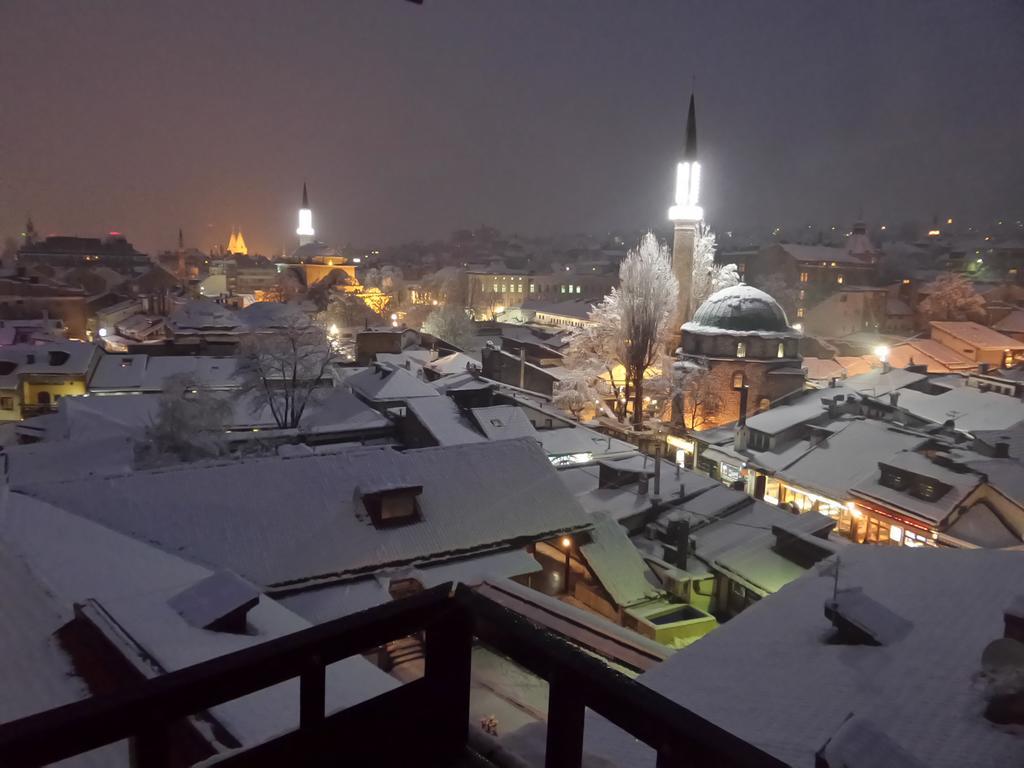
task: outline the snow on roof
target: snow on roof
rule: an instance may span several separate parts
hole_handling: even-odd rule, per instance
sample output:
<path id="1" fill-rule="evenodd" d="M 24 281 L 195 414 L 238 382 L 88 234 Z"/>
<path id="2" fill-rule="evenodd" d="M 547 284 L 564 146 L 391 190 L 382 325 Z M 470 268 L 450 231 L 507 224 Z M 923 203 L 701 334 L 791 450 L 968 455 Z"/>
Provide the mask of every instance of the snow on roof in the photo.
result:
<path id="1" fill-rule="evenodd" d="M 347 390 L 340 388 L 319 390 L 319 395 L 311 398 L 301 419 L 299 429 L 300 433 L 309 435 L 342 432 L 353 432 L 367 430 L 386 429 L 391 426 L 390 420 L 364 403 Z"/>
<path id="2" fill-rule="evenodd" d="M 0 368 L 9 369 L 7 373 L 0 375 L 0 389 L 15 389 L 19 387 L 21 376 L 56 374 L 63 376 L 85 376 L 98 349 L 95 345 L 84 342 L 68 341 L 59 341 L 39 345 L 29 344 L 18 344 L 0 348 Z"/>
<path id="3" fill-rule="evenodd" d="M 911 451 L 926 443 L 927 436 L 895 428 L 886 422 L 870 420 L 855 419 L 844 422 L 841 428 L 815 444 L 804 441 L 799 442 L 807 448 L 797 459 L 776 469 L 776 476 L 801 487 L 840 501 L 847 499 L 851 489 L 860 485 L 868 477 L 878 473 L 877 464 L 881 457 L 889 457 L 900 451 Z"/>
<path id="4" fill-rule="evenodd" d="M 684 332 L 716 333 L 727 332 L 752 333 L 761 334 L 765 332 L 798 337 L 800 333 L 790 327 L 784 311 L 775 299 L 765 292 L 750 285 L 743 283 L 721 289 L 711 294 L 696 310 L 691 321 L 683 325 Z"/>
<path id="5" fill-rule="evenodd" d="M 299 306 L 290 303 L 276 302 L 255 302 L 243 308 L 237 312 L 237 319 L 251 330 L 264 330 L 285 329 L 308 321 L 308 315 Z"/>
<path id="6" fill-rule="evenodd" d="M 1019 399 L 992 391 L 984 392 L 977 388 L 965 386 L 958 381 L 959 385 L 941 393 L 933 395 L 911 389 L 901 389 L 899 405 L 915 416 L 936 424 L 942 424 L 952 418 L 957 429 L 966 431 L 998 429 L 1024 420 L 1024 404 Z"/>
<path id="7" fill-rule="evenodd" d="M 575 426 L 570 428 L 538 429 L 536 435 L 548 456 L 553 457 L 590 454 L 592 459 L 598 459 L 602 457 L 624 457 L 636 453 L 636 447 L 631 444 L 580 426 Z"/>
<path id="8" fill-rule="evenodd" d="M 993 329 L 999 332 L 1006 333 L 1024 333 L 1024 310 L 1014 310 L 1005 317 L 993 325 Z"/>
<path id="9" fill-rule="evenodd" d="M 594 575 L 619 607 L 629 607 L 659 597 L 660 593 L 647 578 L 650 570 L 624 529 L 611 517 L 605 514 L 593 515 L 594 525 L 590 532 L 590 542 L 580 545 L 580 551 Z"/>
<path id="10" fill-rule="evenodd" d="M 822 608 L 833 592 L 832 568 L 809 572 L 637 679 L 641 682 L 795 768 L 813 768 L 816 754 L 850 716 L 870 716 L 900 746 L 929 768 L 959 768 L 963 766 L 1007 766 L 1020 763 L 1021 735 L 984 720 L 984 690 L 977 682 L 983 648 L 1003 634 L 1003 611 L 1024 584 L 1024 559 L 1017 553 L 997 551 L 860 546 L 844 548 L 839 576 L 840 587 L 861 587 L 864 593 L 913 625 L 908 634 L 898 642 L 880 646 L 829 644 L 830 627 Z M 586 728 L 586 749 L 621 765 L 654 766 L 653 753 L 599 718 L 591 716 Z"/>
<path id="11" fill-rule="evenodd" d="M 109 437 L 100 437 L 75 440 L 51 440 L 6 446 L 3 450 L 6 461 L 8 481 L 13 485 L 42 483 L 59 479 L 66 480 L 83 478 L 95 475 L 123 474 L 132 470 L 134 462 L 134 447 L 131 439 L 123 434 Z"/>
<path id="12" fill-rule="evenodd" d="M 207 299 L 197 299 L 184 304 L 174 311 L 167 319 L 167 327 L 175 334 L 193 334 L 213 331 L 222 332 L 243 332 L 247 329 L 239 314 L 223 305 Z"/>
<path id="13" fill-rule="evenodd" d="M 316 580 L 358 575 L 414 562 L 428 562 L 549 536 L 587 526 L 588 517 L 564 487 L 537 443 L 523 439 L 400 452 L 387 448 L 364 448 L 292 459 L 262 458 L 139 472 L 121 477 L 41 484 L 26 491 L 128 534 L 217 567 L 229 568 L 260 585 L 281 587 Z M 369 520 L 355 490 L 411 477 L 424 487 L 417 499 L 421 520 L 399 527 L 377 529 Z"/>
<path id="14" fill-rule="evenodd" d="M 455 352 L 438 358 L 432 362 L 426 363 L 424 367 L 441 376 L 451 374 L 464 372 L 470 367 L 479 369 L 480 363 L 462 352 Z"/>
<path id="15" fill-rule="evenodd" d="M 103 353 L 100 357 L 88 384 L 91 392 L 114 391 L 135 391 L 158 392 L 163 390 L 166 379 L 178 375 L 188 376 L 198 386 L 205 388 L 234 388 L 240 384 L 236 379 L 239 363 L 238 358 L 215 356 L 151 356 L 143 354 L 120 355 Z"/>
<path id="16" fill-rule="evenodd" d="M 6 722 L 82 699 L 89 695 L 88 686 L 76 675 L 72 662 L 52 635 L 71 618 L 70 606 L 60 604 L 37 579 L 9 545 L 0 540 L 0 590 L 4 603 L 4 620 L 0 626 L 0 688 L 5 692 L 0 698 L 0 722 Z M 99 768 L 112 765 L 128 766 L 127 746 L 123 743 L 82 755 L 60 764 L 69 768 Z"/>
<path id="17" fill-rule="evenodd" d="M 463 415 L 458 406 L 449 397 L 437 397 L 433 398 L 414 398 L 407 403 L 407 409 L 433 437 L 440 446 L 485 442 L 488 439 L 474 428 L 470 419 Z"/>
<path id="18" fill-rule="evenodd" d="M 429 383 L 433 387 L 440 393 L 445 394 L 456 391 L 483 390 L 495 386 L 495 381 L 483 378 L 475 373 L 465 372 L 448 374 Z"/>
<path id="19" fill-rule="evenodd" d="M 846 370 L 838 360 L 813 357 L 804 357 L 802 363 L 807 372 L 807 378 L 810 380 L 826 381 L 832 378 L 842 378 L 846 376 Z"/>
<path id="20" fill-rule="evenodd" d="M 879 369 L 860 375 L 850 377 L 843 382 L 843 386 L 858 393 L 875 397 L 880 397 L 896 390 L 901 390 L 910 385 L 927 378 L 927 374 L 917 373 L 890 366 L 889 370 Z"/>
<path id="21" fill-rule="evenodd" d="M 511 405 L 500 405 L 481 408 L 475 408 L 470 411 L 472 417 L 482 432 L 491 440 L 527 437 L 537 440 L 541 439 L 523 410 L 517 406 Z"/>
<path id="22" fill-rule="evenodd" d="M 975 322 L 965 321 L 930 321 L 931 329 L 944 332 L 978 348 L 985 349 L 1020 349 L 1024 347 L 1024 343 L 992 329 Z"/>
<path id="23" fill-rule="evenodd" d="M 964 501 L 984 479 L 977 473 L 970 471 L 956 472 L 933 461 L 926 456 L 911 450 L 904 450 L 887 457 L 877 456 L 877 463 L 939 481 L 950 488 L 941 498 L 930 500 L 920 499 L 907 491 L 902 491 L 881 485 L 879 471 L 863 478 L 850 489 L 856 495 L 878 500 L 888 505 L 901 508 L 925 520 L 935 523 L 941 522 Z"/>
<path id="24" fill-rule="evenodd" d="M 426 397 L 435 397 L 439 395 L 436 389 L 420 380 L 403 368 L 381 363 L 377 363 L 354 375 L 347 377 L 344 383 L 357 394 L 367 400 L 375 402 L 395 401 Z"/>
<path id="25" fill-rule="evenodd" d="M 1024 469 L 1020 461 L 1003 459 L 984 459 L 969 462 L 969 466 L 974 470 L 984 474 L 988 485 L 992 487 L 1019 505 L 1024 506 Z"/>
<path id="26" fill-rule="evenodd" d="M 590 313 L 599 300 L 594 298 L 577 298 L 563 301 L 548 301 L 540 299 L 528 299 L 522 303 L 521 309 L 541 313 L 567 317 L 581 320 L 587 320 Z"/>
<path id="27" fill-rule="evenodd" d="M 842 387 L 836 387 L 809 391 L 786 405 L 780 405 L 749 417 L 746 424 L 749 429 L 767 434 L 774 435 L 796 426 L 827 416 L 827 408 L 822 404 L 822 399 L 830 399 L 836 395 L 845 395 L 849 392 Z"/>
<path id="28" fill-rule="evenodd" d="M 236 611 L 247 610 L 258 604 L 260 594 L 258 590 L 243 579 L 227 570 L 220 570 L 195 583 L 168 599 L 168 604 L 192 626 L 203 629 L 213 629 L 213 625 Z"/>
<path id="29" fill-rule="evenodd" d="M 912 364 L 926 364 L 928 373 L 937 372 L 948 372 L 952 370 L 969 370 L 977 367 L 977 363 L 958 352 L 933 339 L 912 339 L 891 348 L 888 359 L 891 365 L 896 368 L 903 368 Z"/>
<path id="30" fill-rule="evenodd" d="M 870 266 L 870 262 L 862 259 L 850 252 L 847 248 L 821 245 L 804 245 L 787 243 L 778 245 L 798 261 L 805 262 L 834 262 L 838 264 L 849 265 Z"/>
<path id="31" fill-rule="evenodd" d="M 1024 542 L 1019 534 L 1014 533 L 986 503 L 976 503 L 963 512 L 943 533 L 978 546 L 992 549 L 1018 547 Z"/>
<path id="32" fill-rule="evenodd" d="M 94 600 L 148 658 L 148 664 L 126 646 L 121 653 L 150 675 L 182 668 L 309 627 L 308 623 L 265 595 L 249 613 L 250 634 L 211 632 L 193 627 L 168 604 L 168 599 L 212 574 L 207 569 L 38 500 L 12 493 L 5 498 L 0 514 L 0 538 L 13 548 L 62 607 Z M 247 747 L 295 727 L 298 719 L 298 680 L 292 680 L 212 708 L 211 713 Z M 329 711 L 351 705 L 396 687 L 398 682 L 358 655 L 332 665 L 328 670 L 327 695 Z"/>

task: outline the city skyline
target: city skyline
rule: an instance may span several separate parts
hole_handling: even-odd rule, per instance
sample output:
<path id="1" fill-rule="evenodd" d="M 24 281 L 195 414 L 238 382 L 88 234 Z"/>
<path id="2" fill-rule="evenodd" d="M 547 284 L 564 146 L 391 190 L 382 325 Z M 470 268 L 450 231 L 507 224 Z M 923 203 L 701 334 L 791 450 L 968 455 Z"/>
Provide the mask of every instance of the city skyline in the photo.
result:
<path id="1" fill-rule="evenodd" d="M 806 222 L 849 224 L 861 211 L 870 222 L 953 217 L 978 222 L 1020 218 L 1012 195 L 1024 182 L 1024 168 L 1011 155 L 1014 128 L 1024 120 L 1024 105 L 1011 97 L 1024 17 L 1014 3 L 859 5 L 854 9 L 797 4 L 771 10 L 745 4 L 710 10 L 659 2 L 623 12 L 613 5 L 500 5 L 487 9 L 444 2 L 308 5 L 301 15 L 260 5 L 191 6 L 183 13 L 151 8 L 50 6 L 13 2 L 0 12 L 12 33 L 2 56 L 11 60 L 0 97 L 20 106 L 0 128 L 0 236 L 16 236 L 30 212 L 41 232 L 90 235 L 120 230 L 146 252 L 172 247 L 180 226 L 188 243 L 206 250 L 240 225 L 253 252 L 271 254 L 294 248 L 298 188 L 308 180 L 319 238 L 332 243 L 385 244 L 442 238 L 455 228 L 485 224 L 528 235 L 668 228 L 665 211 L 672 196 L 674 163 L 682 145 L 691 80 L 696 79 L 707 217 L 712 227 L 768 227 Z M 862 36 L 856 32 L 865 17 L 884 20 Z M 230 32 L 245 45 L 224 46 Z M 152 39 L 176 41 L 153 49 Z"/>

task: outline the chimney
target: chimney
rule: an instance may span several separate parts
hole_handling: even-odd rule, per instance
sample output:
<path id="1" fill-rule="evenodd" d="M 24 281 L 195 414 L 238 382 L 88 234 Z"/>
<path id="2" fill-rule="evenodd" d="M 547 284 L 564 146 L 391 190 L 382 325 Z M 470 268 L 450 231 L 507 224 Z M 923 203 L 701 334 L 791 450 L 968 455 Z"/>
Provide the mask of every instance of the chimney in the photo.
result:
<path id="1" fill-rule="evenodd" d="M 988 363 L 983 362 L 979 364 L 979 374 L 983 375 L 987 373 L 990 367 Z"/>
<path id="2" fill-rule="evenodd" d="M 994 458 L 1009 458 L 1009 443 L 1003 440 L 994 443 Z"/>
<path id="3" fill-rule="evenodd" d="M 638 479 L 637 492 L 639 496 L 646 496 L 648 493 L 649 485 L 649 481 L 648 477 L 645 473 L 641 473 Z"/>
<path id="4" fill-rule="evenodd" d="M 525 389 L 526 356 L 525 346 L 524 345 L 520 347 L 519 364 L 519 389 Z"/>
<path id="5" fill-rule="evenodd" d="M 1024 594 L 1016 597 L 1008 608 L 1004 611 L 1004 637 L 1016 640 L 1020 642 L 1024 643 Z"/>
<path id="6" fill-rule="evenodd" d="M 738 427 L 742 427 L 746 424 L 749 390 L 749 386 L 745 384 L 739 388 L 740 395 L 739 412 L 739 418 L 737 424 Z"/>
<path id="7" fill-rule="evenodd" d="M 898 401 L 901 394 L 897 391 L 893 391 L 889 393 L 890 405 L 894 408 L 898 407 Z"/>
<path id="8" fill-rule="evenodd" d="M 892 370 L 889 362 L 887 358 L 882 361 L 882 374 L 888 374 Z"/>
<path id="9" fill-rule="evenodd" d="M 662 450 L 660 441 L 655 446 L 655 453 L 654 460 L 655 464 L 654 479 L 654 495 L 660 498 L 661 472 L 661 454 Z"/>
<path id="10" fill-rule="evenodd" d="M 690 527 L 689 519 L 683 519 L 677 524 L 675 537 L 676 553 L 675 566 L 683 570 L 687 569 Z"/>

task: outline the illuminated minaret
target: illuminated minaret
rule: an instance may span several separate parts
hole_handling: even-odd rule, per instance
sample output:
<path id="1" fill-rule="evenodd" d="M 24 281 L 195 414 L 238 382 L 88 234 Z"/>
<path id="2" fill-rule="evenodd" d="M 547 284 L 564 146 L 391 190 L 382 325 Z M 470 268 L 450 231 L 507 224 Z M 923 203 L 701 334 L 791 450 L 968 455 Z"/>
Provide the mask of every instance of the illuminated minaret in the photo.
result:
<path id="1" fill-rule="evenodd" d="M 303 184 L 302 206 L 299 212 L 298 227 L 295 232 L 299 237 L 299 245 L 302 246 L 314 241 L 315 236 L 315 232 L 312 225 L 312 213 L 309 205 L 306 184 Z"/>
<path id="2" fill-rule="evenodd" d="M 684 155 L 677 168 L 675 203 L 669 210 L 668 217 L 674 224 L 674 237 L 672 253 L 673 271 L 679 281 L 679 292 L 677 318 L 679 325 L 689 320 L 695 308 L 691 306 L 693 260 L 698 227 L 703 219 L 703 210 L 699 204 L 699 197 L 701 177 L 701 167 L 697 157 L 697 139 L 694 95 L 691 91 L 687 122 Z"/>

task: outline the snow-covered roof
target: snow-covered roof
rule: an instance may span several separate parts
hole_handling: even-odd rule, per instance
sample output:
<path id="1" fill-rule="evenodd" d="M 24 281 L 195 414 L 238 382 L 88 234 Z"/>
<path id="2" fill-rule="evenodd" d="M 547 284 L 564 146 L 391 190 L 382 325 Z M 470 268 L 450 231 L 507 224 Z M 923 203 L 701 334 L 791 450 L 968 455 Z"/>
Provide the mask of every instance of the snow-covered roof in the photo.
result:
<path id="1" fill-rule="evenodd" d="M 884 368 L 874 370 L 868 373 L 849 377 L 843 383 L 843 387 L 861 394 L 876 397 L 881 397 L 894 391 L 901 390 L 910 385 L 923 380 L 927 378 L 927 374 L 913 372 L 891 366 L 888 370 Z"/>
<path id="2" fill-rule="evenodd" d="M 991 641 L 1003 636 L 1003 611 L 1019 593 L 1024 579 L 1024 557 L 1003 551 L 853 546 L 844 549 L 839 575 L 840 588 L 856 588 L 912 625 L 905 638 L 882 646 L 830 644 L 831 627 L 822 610 L 834 591 L 832 563 L 807 573 L 637 679 L 707 720 L 796 768 L 813 768 L 816 754 L 841 728 L 849 715 L 869 718 L 891 739 L 929 768 L 1016 765 L 1022 756 L 1021 736 L 1011 728 L 997 726 L 984 719 L 984 688 L 978 683 L 982 652 Z M 621 766 L 653 767 L 653 752 L 598 717 L 590 716 L 586 729 L 586 749 Z"/>
<path id="3" fill-rule="evenodd" d="M 126 659 L 147 676 L 176 670 L 309 627 L 309 623 L 264 595 L 246 617 L 251 633 L 212 632 L 191 626 L 168 602 L 171 598 L 211 575 L 210 570 L 44 502 L 14 493 L 7 495 L 0 510 L 0 539 L 13 549 L 59 604 L 69 611 L 72 605 L 94 601 L 117 627 L 117 636 L 132 639 L 120 649 Z M 212 708 L 211 712 L 244 746 L 254 745 L 296 725 L 298 714 L 298 680 L 292 680 Z M 332 711 L 383 693 L 398 685 L 395 680 L 358 655 L 332 665 L 328 670 L 327 687 L 328 710 Z"/>
<path id="4" fill-rule="evenodd" d="M 167 320 L 167 326 L 173 333 L 187 335 L 209 332 L 234 333 L 241 333 L 247 330 L 244 322 L 237 313 L 221 304 L 205 299 L 197 299 L 186 303 L 171 313 Z"/>
<path id="5" fill-rule="evenodd" d="M 153 356 L 142 354 L 129 354 L 125 355 L 104 353 L 100 357 L 90 379 L 89 386 L 91 392 L 127 392 L 138 391 L 157 392 L 162 391 L 166 378 L 179 375 L 187 376 L 198 386 L 204 388 L 231 388 L 240 385 L 236 378 L 239 362 L 237 357 L 209 356 Z"/>
<path id="6" fill-rule="evenodd" d="M 794 257 L 797 261 L 810 263 L 819 262 L 835 263 L 843 265 L 870 266 L 870 262 L 860 258 L 847 248 L 821 245 L 805 245 L 786 243 L 778 246 Z"/>
<path id="7" fill-rule="evenodd" d="M 916 416 L 936 424 L 952 419 L 957 429 L 966 431 L 998 429 L 1024 420 L 1024 404 L 1019 399 L 992 391 L 984 392 L 977 388 L 965 386 L 965 381 L 955 381 L 956 386 L 937 394 L 930 394 L 907 388 L 900 391 L 899 406 Z"/>
<path id="8" fill-rule="evenodd" d="M 841 386 L 810 391 L 787 404 L 777 406 L 749 417 L 747 421 L 747 428 L 773 436 L 790 428 L 827 416 L 827 408 L 821 401 L 839 395 L 846 396 L 850 392 Z"/>
<path id="9" fill-rule="evenodd" d="M 491 440 L 506 439 L 521 437 L 527 437 L 537 440 L 541 439 L 523 410 L 517 406 L 511 405 L 499 405 L 487 407 L 471 409 L 471 415 L 480 430 Z"/>
<path id="10" fill-rule="evenodd" d="M 430 398 L 413 398 L 407 404 L 407 410 L 433 437 L 439 445 L 454 445 L 484 442 L 489 439 L 475 429 L 470 419 L 462 413 L 454 401 L 447 397 L 434 397 Z"/>
<path id="11" fill-rule="evenodd" d="M 438 358 L 432 362 L 424 363 L 424 367 L 440 376 L 464 372 L 471 367 L 479 369 L 480 363 L 462 352 L 455 352 Z"/>
<path id="12" fill-rule="evenodd" d="M 1023 342 L 975 322 L 965 321 L 930 321 L 931 328 L 948 334 L 972 346 L 982 349 L 1020 349 L 1024 346 Z"/>
<path id="13" fill-rule="evenodd" d="M 651 570 L 630 540 L 625 529 L 609 515 L 599 513 L 592 516 L 594 526 L 589 533 L 590 541 L 579 547 L 582 556 L 595 576 L 619 607 L 629 607 L 659 597 L 660 592 L 647 577 Z"/>
<path id="14" fill-rule="evenodd" d="M 39 375 L 84 376 L 88 371 L 94 357 L 99 351 L 95 345 L 84 342 L 60 341 L 40 345 L 26 344 L 18 344 L 0 348 L 0 368 L 7 371 L 0 376 L 0 389 L 16 389 L 23 375 Z"/>
<path id="15" fill-rule="evenodd" d="M 1003 333 L 1024 333 L 1024 310 L 1014 310 L 1005 317 L 992 326 L 994 330 Z"/>
<path id="16" fill-rule="evenodd" d="M 965 510 L 944 532 L 948 535 L 981 547 L 991 549 L 1020 547 L 1024 542 L 1019 534 L 1014 533 L 996 513 L 986 504 L 978 502 Z"/>
<path id="17" fill-rule="evenodd" d="M 893 368 L 904 368 L 910 364 L 926 365 L 928 373 L 941 372 L 948 372 L 954 370 L 969 370 L 977 367 L 977 363 L 960 353 L 933 339 L 912 339 L 891 348 L 888 359 Z"/>
<path id="18" fill-rule="evenodd" d="M 377 362 L 363 371 L 346 378 L 344 383 L 358 395 L 371 402 L 385 402 L 406 400 L 416 398 L 439 396 L 438 390 L 417 378 L 403 368 Z"/>
<path id="19" fill-rule="evenodd" d="M 134 463 L 134 444 L 127 435 L 114 435 L 106 437 L 88 437 L 76 440 L 57 439 L 6 446 L 3 451 L 6 463 L 8 481 L 13 485 L 41 483 L 61 479 L 66 480 L 83 478 L 95 475 L 120 474 L 130 471 Z"/>
<path id="20" fill-rule="evenodd" d="M 400 452 L 387 448 L 360 448 L 329 455 L 239 460 L 139 472 L 127 476 L 41 484 L 25 491 L 146 541 L 218 568 L 229 568 L 260 585 L 280 587 L 319 580 L 347 578 L 409 563 L 437 561 L 478 551 L 501 548 L 587 526 L 589 520 L 534 441 L 523 439 Z M 402 526 L 378 529 L 370 521 L 356 490 L 395 480 L 419 482 L 423 489 L 417 499 L 420 520 Z"/>

